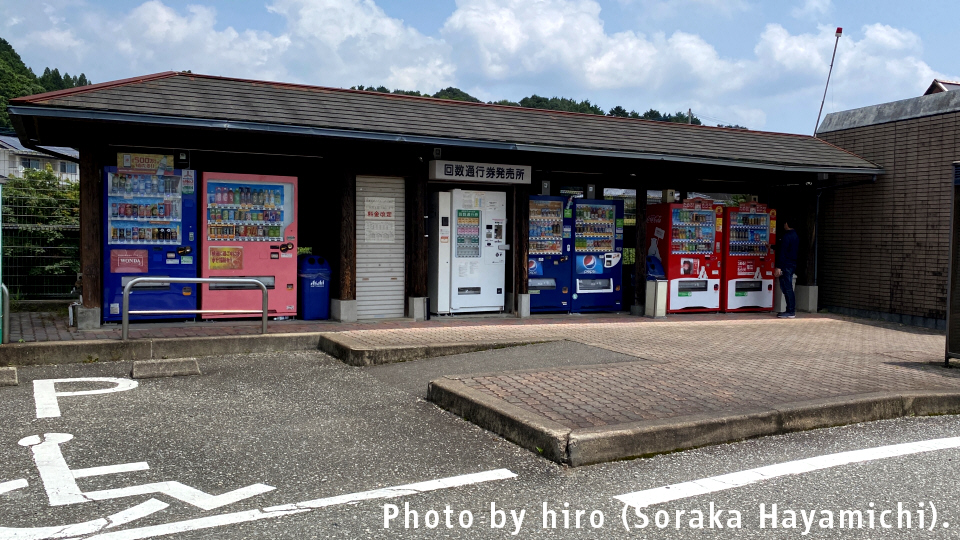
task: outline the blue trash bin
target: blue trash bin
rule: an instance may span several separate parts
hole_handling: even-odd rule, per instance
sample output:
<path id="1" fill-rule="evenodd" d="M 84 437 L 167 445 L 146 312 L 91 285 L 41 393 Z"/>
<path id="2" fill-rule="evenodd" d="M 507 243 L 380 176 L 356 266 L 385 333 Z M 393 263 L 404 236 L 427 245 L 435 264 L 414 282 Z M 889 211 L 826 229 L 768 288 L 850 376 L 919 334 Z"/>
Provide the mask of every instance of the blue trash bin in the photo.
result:
<path id="1" fill-rule="evenodd" d="M 330 289 L 330 280 L 331 272 L 329 264 L 321 257 L 307 254 L 298 256 L 298 265 L 299 287 L 298 291 L 299 315 L 302 320 L 322 320 L 329 319 Z"/>

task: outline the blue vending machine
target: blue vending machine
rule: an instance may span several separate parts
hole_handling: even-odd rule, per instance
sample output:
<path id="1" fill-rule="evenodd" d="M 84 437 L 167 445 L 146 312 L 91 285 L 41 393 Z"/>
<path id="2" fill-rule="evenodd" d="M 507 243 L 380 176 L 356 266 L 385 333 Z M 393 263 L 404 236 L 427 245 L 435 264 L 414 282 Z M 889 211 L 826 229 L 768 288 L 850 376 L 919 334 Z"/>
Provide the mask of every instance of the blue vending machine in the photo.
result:
<path id="1" fill-rule="evenodd" d="M 529 204 L 528 288 L 530 295 L 530 312 L 569 312 L 571 307 L 572 213 L 565 197 L 531 196 Z"/>
<path id="2" fill-rule="evenodd" d="M 603 200 L 573 199 L 572 208 L 573 217 L 572 298 L 572 312 L 622 311 L 623 237 L 624 207 L 622 200 Z"/>
<path id="3" fill-rule="evenodd" d="M 121 321 L 123 288 L 131 279 L 139 277 L 197 277 L 197 234 L 196 171 L 168 168 L 167 164 L 172 162 L 172 156 L 133 155 L 121 155 L 122 167 L 105 167 L 104 172 L 104 187 L 103 294 L 103 321 L 108 322 Z M 193 284 L 148 283 L 134 286 L 130 296 L 130 311 L 197 310 L 197 286 Z M 131 316 L 130 320 L 194 318 L 195 314 L 156 314 Z"/>

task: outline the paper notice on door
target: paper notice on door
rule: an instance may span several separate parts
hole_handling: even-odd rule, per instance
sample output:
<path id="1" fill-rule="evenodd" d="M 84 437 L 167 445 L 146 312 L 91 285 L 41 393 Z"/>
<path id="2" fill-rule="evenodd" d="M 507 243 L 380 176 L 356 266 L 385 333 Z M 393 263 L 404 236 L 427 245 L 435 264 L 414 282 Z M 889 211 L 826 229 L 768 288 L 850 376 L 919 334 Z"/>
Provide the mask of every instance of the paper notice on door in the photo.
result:
<path id="1" fill-rule="evenodd" d="M 395 243 L 395 221 L 366 221 L 364 224 L 364 243 Z"/>
<path id="2" fill-rule="evenodd" d="M 479 209 L 483 203 L 481 192 L 471 191 L 463 191 L 462 194 L 461 208 L 466 209 Z"/>
<path id="3" fill-rule="evenodd" d="M 467 263 L 463 262 L 462 262 L 458 264 L 458 277 L 467 277 L 468 273 L 468 267 Z"/>
<path id="4" fill-rule="evenodd" d="M 479 272 L 479 262 L 475 261 L 471 261 L 468 263 L 469 267 L 469 275 L 472 276 L 476 276 Z"/>

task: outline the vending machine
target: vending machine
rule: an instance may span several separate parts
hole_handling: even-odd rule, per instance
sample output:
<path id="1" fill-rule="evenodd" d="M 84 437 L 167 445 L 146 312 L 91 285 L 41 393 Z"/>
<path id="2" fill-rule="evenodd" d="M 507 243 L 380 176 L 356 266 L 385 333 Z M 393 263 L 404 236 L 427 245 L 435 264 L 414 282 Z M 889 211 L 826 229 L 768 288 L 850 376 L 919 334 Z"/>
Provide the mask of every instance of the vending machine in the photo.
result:
<path id="1" fill-rule="evenodd" d="M 679 203 L 667 203 L 647 206 L 647 236 L 648 244 L 646 256 L 660 260 L 668 281 L 667 311 L 672 313 L 683 312 L 702 312 L 719 311 L 721 303 L 721 272 L 722 262 L 720 252 L 721 232 L 723 228 L 723 207 L 705 199 L 692 199 Z"/>
<path id="2" fill-rule="evenodd" d="M 623 200 L 571 199 L 570 215 L 573 219 L 573 245 L 571 312 L 620 311 L 622 307 L 622 299 L 623 205 Z"/>
<path id="3" fill-rule="evenodd" d="M 506 250 L 510 248 L 506 242 L 506 193 L 455 189 L 449 192 L 436 193 L 432 198 L 431 217 L 435 217 L 430 226 L 431 238 L 428 285 L 432 313 L 443 314 L 494 311 L 503 311 L 506 267 Z"/>
<path id="4" fill-rule="evenodd" d="M 141 160 L 125 163 L 128 167 L 104 167 L 103 214 L 106 218 L 103 230 L 103 321 L 116 322 L 122 319 L 121 307 L 124 288 L 130 280 L 139 277 L 197 278 L 197 261 L 196 257 L 197 233 L 196 179 L 194 171 L 167 168 L 167 160 L 140 155 Z M 196 284 L 175 284 L 159 282 L 136 284 L 131 291 L 129 307 L 130 311 L 194 311 L 198 308 Z M 195 318 L 193 313 L 159 313 L 147 315 L 131 315 L 129 320 Z"/>
<path id="5" fill-rule="evenodd" d="M 743 203 L 736 207 L 725 208 L 722 253 L 723 251 L 722 285 L 723 311 L 772 311 L 774 299 L 774 279 L 775 258 L 771 247 L 775 241 L 776 211 L 758 203 Z"/>
<path id="6" fill-rule="evenodd" d="M 297 181 L 295 177 L 216 173 L 205 173 L 201 190 L 204 198 L 200 227 L 204 236 L 201 248 L 201 277 L 246 277 L 258 280 L 266 285 L 269 298 L 268 309 L 270 317 L 294 317 L 297 312 L 297 201 L 296 197 Z M 202 286 L 200 305 L 203 310 L 232 310 L 259 309 L 261 305 L 261 290 L 254 285 L 206 284 Z M 255 314 L 225 313 L 204 314 L 203 318 L 250 317 Z"/>
<path id="7" fill-rule="evenodd" d="M 572 212 L 566 207 L 573 204 L 566 197 L 531 196 L 529 203 L 528 280 L 531 312 L 544 312 L 571 311 L 571 299 L 573 224 Z"/>

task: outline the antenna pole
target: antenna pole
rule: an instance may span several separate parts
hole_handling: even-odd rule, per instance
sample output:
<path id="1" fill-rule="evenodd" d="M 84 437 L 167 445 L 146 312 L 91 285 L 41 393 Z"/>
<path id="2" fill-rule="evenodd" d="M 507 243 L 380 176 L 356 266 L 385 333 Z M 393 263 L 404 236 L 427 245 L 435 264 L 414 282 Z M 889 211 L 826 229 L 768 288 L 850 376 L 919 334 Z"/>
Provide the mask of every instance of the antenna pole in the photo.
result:
<path id="1" fill-rule="evenodd" d="M 835 34 L 836 38 L 835 44 L 828 73 L 828 76 L 823 97 L 817 119 L 813 136 L 816 137 L 820 119 L 824 105 L 829 83 L 831 76 L 838 43 L 842 33 L 842 28 L 838 27 Z"/>

